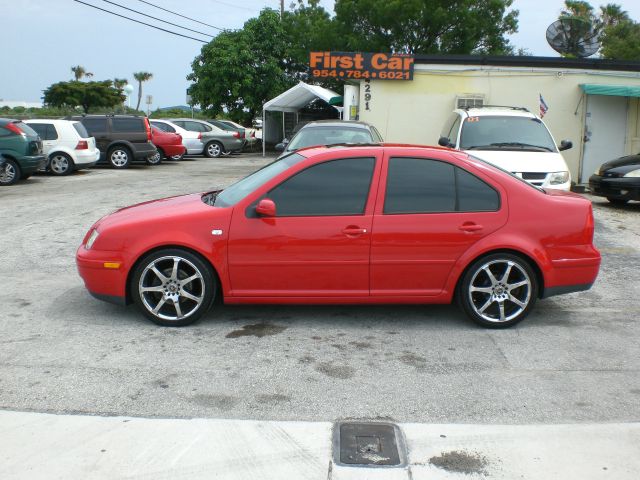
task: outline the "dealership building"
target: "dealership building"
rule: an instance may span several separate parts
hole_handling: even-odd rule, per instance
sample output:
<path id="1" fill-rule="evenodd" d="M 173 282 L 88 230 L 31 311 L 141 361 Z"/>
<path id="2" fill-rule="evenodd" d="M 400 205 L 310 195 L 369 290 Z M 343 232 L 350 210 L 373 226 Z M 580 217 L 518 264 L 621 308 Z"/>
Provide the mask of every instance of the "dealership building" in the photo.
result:
<path id="1" fill-rule="evenodd" d="M 572 178 L 578 183 L 586 183 L 599 164 L 617 157 L 640 152 L 640 62 L 630 62 L 595 59 L 572 59 L 522 56 L 514 57 L 448 56 L 415 56 L 411 80 L 382 80 L 370 77 L 349 83 L 345 88 L 343 119 L 358 119 L 375 125 L 387 141 L 436 145 L 445 122 L 455 108 L 483 105 L 522 106 L 539 115 L 541 96 L 548 107 L 544 120 L 558 144 L 564 139 L 573 141 L 573 149 L 562 152 L 571 171 Z"/>

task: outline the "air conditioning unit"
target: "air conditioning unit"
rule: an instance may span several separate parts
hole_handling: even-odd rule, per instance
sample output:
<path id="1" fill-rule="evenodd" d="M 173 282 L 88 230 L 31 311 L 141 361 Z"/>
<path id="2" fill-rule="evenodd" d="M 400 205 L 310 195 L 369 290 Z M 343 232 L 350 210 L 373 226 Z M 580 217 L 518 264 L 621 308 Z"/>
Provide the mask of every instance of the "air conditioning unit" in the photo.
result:
<path id="1" fill-rule="evenodd" d="M 482 107 L 485 103 L 485 95 L 481 94 L 461 94 L 456 97 L 456 101 L 455 108 L 459 109 L 463 108 L 467 108 Z"/>

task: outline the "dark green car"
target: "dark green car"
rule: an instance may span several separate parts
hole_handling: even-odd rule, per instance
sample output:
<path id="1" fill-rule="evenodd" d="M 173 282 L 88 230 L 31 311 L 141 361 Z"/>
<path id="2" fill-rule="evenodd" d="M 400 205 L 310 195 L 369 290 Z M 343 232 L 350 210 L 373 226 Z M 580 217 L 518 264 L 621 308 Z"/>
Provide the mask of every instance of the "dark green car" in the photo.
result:
<path id="1" fill-rule="evenodd" d="M 0 153 L 4 160 L 4 164 L 0 169 L 0 185 L 11 185 L 21 179 L 26 179 L 46 164 L 46 158 L 43 154 L 42 146 L 42 142 L 37 133 L 31 128 L 20 120 L 16 120 L 0 118 Z"/>

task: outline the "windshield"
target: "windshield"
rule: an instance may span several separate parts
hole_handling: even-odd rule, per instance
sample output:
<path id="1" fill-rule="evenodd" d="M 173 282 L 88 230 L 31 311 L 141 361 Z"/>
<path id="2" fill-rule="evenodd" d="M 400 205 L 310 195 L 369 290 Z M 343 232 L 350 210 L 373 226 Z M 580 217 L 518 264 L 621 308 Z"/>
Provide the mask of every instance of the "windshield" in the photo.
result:
<path id="1" fill-rule="evenodd" d="M 522 149 L 520 150 L 547 151 L 553 152 L 557 151 L 553 139 L 542 122 L 538 118 L 507 116 L 481 116 L 466 118 L 463 125 L 459 149 L 466 150 L 480 149 L 485 150 L 498 150 L 502 149 L 511 150 Z"/>
<path id="2" fill-rule="evenodd" d="M 348 143 L 372 143 L 373 141 L 371 134 L 367 129 L 339 126 L 314 127 L 302 128 L 293 138 L 287 147 L 287 151 L 291 151 L 315 145 L 326 145 Z"/>
<path id="3" fill-rule="evenodd" d="M 226 188 L 218 195 L 213 206 L 220 207 L 226 207 L 234 205 L 247 195 L 290 167 L 306 159 L 302 155 L 296 154 L 291 154 L 267 165 L 248 176 Z"/>

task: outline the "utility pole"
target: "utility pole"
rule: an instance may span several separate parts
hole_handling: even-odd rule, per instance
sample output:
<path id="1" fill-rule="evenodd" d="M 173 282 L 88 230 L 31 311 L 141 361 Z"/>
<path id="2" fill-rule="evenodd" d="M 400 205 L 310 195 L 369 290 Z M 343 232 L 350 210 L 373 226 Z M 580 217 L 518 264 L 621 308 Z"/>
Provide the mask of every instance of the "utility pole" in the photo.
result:
<path id="1" fill-rule="evenodd" d="M 281 19 L 283 18 L 284 10 L 284 0 L 280 0 L 280 15 Z"/>

